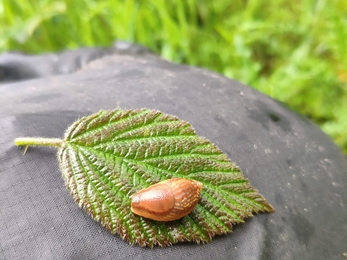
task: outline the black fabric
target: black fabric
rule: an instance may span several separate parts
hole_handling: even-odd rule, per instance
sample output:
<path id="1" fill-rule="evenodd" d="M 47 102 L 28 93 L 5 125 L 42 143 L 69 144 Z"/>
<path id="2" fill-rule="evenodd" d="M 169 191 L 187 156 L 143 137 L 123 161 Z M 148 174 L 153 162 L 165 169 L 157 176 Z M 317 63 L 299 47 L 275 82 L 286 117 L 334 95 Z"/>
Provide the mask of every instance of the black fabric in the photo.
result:
<path id="1" fill-rule="evenodd" d="M 75 73 L 0 85 L 0 225 L 1 229 L 0 244 L 0 259 L 252 259 L 343 259 L 347 249 L 347 162 L 345 157 L 326 135 L 308 120 L 292 112 L 276 101 L 242 84 L 205 70 L 169 63 L 151 55 L 142 56 L 109 54 L 89 63 Z M 153 249 L 131 246 L 117 235 L 113 235 L 90 217 L 75 204 L 64 184 L 57 161 L 56 149 L 32 147 L 23 156 L 23 150 L 14 146 L 13 139 L 22 136 L 63 137 L 64 130 L 77 119 L 101 109 L 113 109 L 118 107 L 126 109 L 149 108 L 175 115 L 191 123 L 199 134 L 209 139 L 224 151 L 242 170 L 251 183 L 275 207 L 275 212 L 270 214 L 259 214 L 234 227 L 234 231 L 229 234 L 215 237 L 211 243 L 201 245 L 182 243 L 166 248 L 157 247 Z"/>
<path id="2" fill-rule="evenodd" d="M 71 51 L 66 51 L 59 53 L 52 53 L 37 55 L 27 55 L 22 53 L 12 52 L 4 53 L 0 55 L 0 83 L 6 83 L 29 79 L 38 78 L 47 76 L 72 73 L 78 71 L 92 61 L 101 58 L 105 56 L 114 54 L 141 55 L 151 54 L 150 50 L 142 46 L 122 41 L 117 41 L 114 45 L 108 48 L 83 48 Z"/>

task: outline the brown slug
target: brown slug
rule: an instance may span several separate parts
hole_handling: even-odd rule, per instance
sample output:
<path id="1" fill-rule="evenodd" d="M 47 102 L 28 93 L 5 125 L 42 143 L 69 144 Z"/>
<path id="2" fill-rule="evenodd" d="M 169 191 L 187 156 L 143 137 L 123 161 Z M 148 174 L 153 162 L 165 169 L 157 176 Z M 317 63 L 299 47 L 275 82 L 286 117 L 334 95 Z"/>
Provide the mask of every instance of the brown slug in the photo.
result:
<path id="1" fill-rule="evenodd" d="M 154 220 L 161 221 L 171 221 L 179 219 L 189 214 L 194 208 L 199 200 L 200 192 L 202 188 L 202 183 L 194 180 L 178 178 L 175 178 L 166 180 L 150 186 L 139 191 L 131 196 L 131 208 L 132 212 L 140 216 Z"/>

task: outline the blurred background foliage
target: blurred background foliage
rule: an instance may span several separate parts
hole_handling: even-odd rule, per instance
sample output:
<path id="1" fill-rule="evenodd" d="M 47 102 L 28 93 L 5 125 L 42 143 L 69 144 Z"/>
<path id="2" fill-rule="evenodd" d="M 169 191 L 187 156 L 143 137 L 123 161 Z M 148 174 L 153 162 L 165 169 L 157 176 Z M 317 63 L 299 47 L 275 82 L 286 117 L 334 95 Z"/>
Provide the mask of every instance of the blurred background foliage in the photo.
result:
<path id="1" fill-rule="evenodd" d="M 316 122 L 343 150 L 347 155 L 347 0 L 270 0 L 266 1 L 228 0 L 184 0 L 170 1 L 158 0 L 152 1 L 130 0 L 28 0 L 24 1 L 0 0 L 0 52 L 15 50 L 30 53 L 40 53 L 72 49 L 84 46 L 108 46 L 118 39 L 124 40 L 144 45 L 170 61 L 202 67 L 212 70 L 251 86 L 268 95 L 287 104 L 291 108 Z"/>

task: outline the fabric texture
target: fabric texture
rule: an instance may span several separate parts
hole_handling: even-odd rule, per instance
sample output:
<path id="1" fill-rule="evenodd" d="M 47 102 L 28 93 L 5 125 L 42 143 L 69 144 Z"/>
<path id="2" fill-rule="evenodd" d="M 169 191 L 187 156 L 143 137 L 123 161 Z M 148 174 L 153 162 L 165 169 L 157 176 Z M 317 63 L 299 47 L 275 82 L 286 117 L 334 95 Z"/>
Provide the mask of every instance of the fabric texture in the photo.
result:
<path id="1" fill-rule="evenodd" d="M 309 120 L 289 110 L 281 104 L 249 87 L 206 70 L 170 63 L 150 54 L 127 55 L 125 50 L 122 55 L 112 52 L 65 74 L 39 72 L 41 78 L 0 85 L 0 227 L 0 259 L 248 259 L 343 259 L 347 251 L 347 159 L 327 136 Z M 146 107 L 174 115 L 192 124 L 198 134 L 212 141 L 239 166 L 252 185 L 274 206 L 275 212 L 267 214 L 258 214 L 233 228 L 233 232 L 226 235 L 214 237 L 211 243 L 199 245 L 192 243 L 181 243 L 165 248 L 156 247 L 152 249 L 131 246 L 117 235 L 113 235 L 79 208 L 65 187 L 58 164 L 56 148 L 30 147 L 24 156 L 23 149 L 15 147 L 13 140 L 18 137 L 28 137 L 33 136 L 62 138 L 67 127 L 80 117 L 105 109 L 134 109 Z M 86 52 L 80 50 L 77 56 L 81 59 L 93 49 Z"/>

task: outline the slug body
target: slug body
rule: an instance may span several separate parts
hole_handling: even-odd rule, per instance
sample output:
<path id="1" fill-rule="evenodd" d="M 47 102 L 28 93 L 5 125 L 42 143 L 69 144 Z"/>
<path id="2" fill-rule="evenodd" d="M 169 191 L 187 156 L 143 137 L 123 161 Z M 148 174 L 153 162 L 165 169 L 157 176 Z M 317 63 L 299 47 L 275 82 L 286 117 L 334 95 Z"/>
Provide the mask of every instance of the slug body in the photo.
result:
<path id="1" fill-rule="evenodd" d="M 159 221 L 171 221 L 179 219 L 189 214 L 194 208 L 199 200 L 200 192 L 202 188 L 202 183 L 194 180 L 177 178 L 173 178 L 165 181 L 160 182 L 149 187 L 139 191 L 132 196 L 131 207 L 132 212 L 140 216 Z"/>

